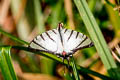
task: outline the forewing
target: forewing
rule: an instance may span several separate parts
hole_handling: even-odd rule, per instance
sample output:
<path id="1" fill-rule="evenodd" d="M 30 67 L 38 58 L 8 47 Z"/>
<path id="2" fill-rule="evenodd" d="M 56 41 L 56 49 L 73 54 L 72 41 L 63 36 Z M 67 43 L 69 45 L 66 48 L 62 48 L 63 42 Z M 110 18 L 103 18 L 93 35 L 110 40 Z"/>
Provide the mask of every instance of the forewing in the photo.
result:
<path id="1" fill-rule="evenodd" d="M 57 33 L 58 33 L 56 29 L 52 29 L 54 30 L 50 30 L 45 32 L 40 35 L 36 36 L 31 42 L 29 46 L 31 47 L 29 48 L 31 48 L 44 51 L 46 52 L 55 53 L 57 49 L 57 43 L 56 45 L 57 41 Z"/>
<path id="2" fill-rule="evenodd" d="M 73 30 L 67 29 L 65 29 L 61 32 L 64 33 L 64 48 L 67 53 L 73 53 L 78 50 L 82 48 L 89 47 L 93 45 L 92 41 L 85 35 L 79 32 Z"/>

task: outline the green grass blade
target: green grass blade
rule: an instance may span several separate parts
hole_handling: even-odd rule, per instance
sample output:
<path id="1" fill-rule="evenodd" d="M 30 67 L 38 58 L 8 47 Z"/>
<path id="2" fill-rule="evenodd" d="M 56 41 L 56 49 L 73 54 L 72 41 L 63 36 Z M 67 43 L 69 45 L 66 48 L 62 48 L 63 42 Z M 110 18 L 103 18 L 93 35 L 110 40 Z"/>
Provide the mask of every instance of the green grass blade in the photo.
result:
<path id="1" fill-rule="evenodd" d="M 10 51 L 11 47 L 0 47 L 0 66 L 2 73 L 3 76 L 5 80 L 17 80 L 17 78 L 11 61 Z"/>
<path id="2" fill-rule="evenodd" d="M 49 58 L 55 61 L 59 61 L 57 62 L 62 63 L 64 62 L 59 58 L 58 59 L 55 55 L 51 54 L 38 51 L 32 50 L 26 47 L 18 46 L 12 46 L 12 48 L 26 51 L 32 52 L 36 54 L 38 54 L 45 57 Z M 91 74 L 104 80 L 113 80 L 111 78 L 103 75 L 94 71 L 88 69 L 81 66 L 78 66 L 77 64 L 77 70 L 81 73 L 82 72 L 87 74 Z M 65 64 L 68 65 L 67 61 L 65 61 Z M 8 45 L 3 45 L 4 47 Z"/>
<path id="3" fill-rule="evenodd" d="M 70 64 L 71 62 L 71 66 L 73 70 L 73 75 L 74 73 L 75 80 L 80 80 L 79 75 L 77 71 L 77 68 L 73 57 L 71 57 Z"/>
<path id="4" fill-rule="evenodd" d="M 56 61 L 60 61 L 58 62 L 62 63 L 62 60 L 58 58 L 51 54 L 48 54 L 40 52 L 32 51 L 26 47 L 18 46 L 12 46 L 12 48 L 19 49 L 19 50 L 23 50 L 31 52 L 36 53 L 48 58 L 52 59 Z M 91 74 L 105 80 L 106 78 L 106 80 L 110 80 L 112 79 L 108 77 L 103 75 L 96 72 L 80 66 L 77 66 L 77 70 L 78 68 L 79 72 L 83 72 L 89 74 Z M 26 42 L 22 40 L 21 41 L 23 42 L 20 42 L 18 38 L 18 40 L 16 40 L 17 38 L 6 32 L 5 33 L 2 29 L 3 33 L 1 33 L 11 38 L 12 39 L 17 41 L 18 42 L 25 44 L 25 43 L 30 44 Z M 8 47 L 6 46 L 0 46 L 1 47 Z M 64 63 L 67 64 L 67 63 L 68 62 Z"/>
<path id="5" fill-rule="evenodd" d="M 15 72 L 12 64 L 10 51 L 11 47 L 5 47 L 3 48 L 5 52 L 4 56 L 5 54 L 6 59 L 10 72 L 13 79 L 13 80 L 17 80 L 16 73 Z"/>
<path id="6" fill-rule="evenodd" d="M 5 80 L 12 80 L 12 77 L 10 73 L 9 68 L 6 61 L 5 56 L 3 51 L 4 51 L 0 46 L 0 66 L 2 74 Z M 6 78 L 6 76 L 7 76 L 7 77 Z"/>
<path id="7" fill-rule="evenodd" d="M 103 63 L 105 66 L 110 76 L 115 78 L 120 79 L 120 76 L 118 71 L 116 70 L 118 70 L 116 65 L 113 59 L 110 51 L 104 39 L 102 34 L 96 21 L 95 20 L 95 19 L 88 7 L 87 2 L 86 4 L 86 0 L 74 0 L 76 6 L 84 22 L 89 33 L 91 38 L 94 43 L 97 50 Z"/>
<path id="8" fill-rule="evenodd" d="M 22 44 L 24 44 L 28 45 L 29 43 L 18 38 L 9 33 L 6 32 L 1 29 L 0 28 L 0 33 L 2 33 L 2 34 L 7 36 L 13 40 Z"/>
<path id="9" fill-rule="evenodd" d="M 88 69 L 81 66 L 79 66 L 77 65 L 78 72 L 81 73 L 86 73 L 84 74 L 88 73 L 86 74 L 91 74 L 102 79 L 103 80 L 114 80 L 114 79 L 103 75 L 94 71 Z"/>
<path id="10" fill-rule="evenodd" d="M 115 4 L 112 4 L 109 0 L 105 0 L 107 4 L 108 4 L 113 7 L 115 7 Z"/>
<path id="11" fill-rule="evenodd" d="M 74 80 L 74 78 L 69 74 L 71 73 L 66 73 L 64 76 L 65 80 Z"/>

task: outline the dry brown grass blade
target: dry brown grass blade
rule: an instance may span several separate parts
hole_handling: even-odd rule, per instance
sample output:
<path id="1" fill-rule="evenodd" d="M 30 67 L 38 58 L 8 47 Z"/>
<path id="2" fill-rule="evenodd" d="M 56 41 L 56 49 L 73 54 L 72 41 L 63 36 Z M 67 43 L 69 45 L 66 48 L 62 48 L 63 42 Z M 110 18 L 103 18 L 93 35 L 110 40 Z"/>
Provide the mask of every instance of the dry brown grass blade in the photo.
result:
<path id="1" fill-rule="evenodd" d="M 11 0 L 2 0 L 0 7 L 0 24 L 4 24 L 4 22 L 7 16 L 9 11 L 10 1 Z"/>
<path id="2" fill-rule="evenodd" d="M 53 77 L 49 75 L 45 74 L 39 74 L 35 73 L 37 74 L 33 73 L 24 73 L 23 76 L 24 80 L 61 80 L 59 78 Z"/>
<path id="3" fill-rule="evenodd" d="M 13 18 L 11 15 L 9 9 L 10 11 L 10 6 L 11 0 L 3 0 L 1 1 L 0 10 L 0 25 L 2 25 L 2 29 L 10 33 L 14 32 L 15 31 L 15 27 L 14 23 Z"/>
<path id="4" fill-rule="evenodd" d="M 120 56 L 120 48 L 117 44 L 115 47 L 115 48 L 118 54 L 118 55 L 116 54 L 113 50 L 112 53 L 113 57 L 120 63 L 120 58 L 118 57 L 119 54 Z"/>
<path id="5" fill-rule="evenodd" d="M 20 3 L 19 9 L 15 17 L 15 23 L 17 24 L 19 21 L 24 12 L 25 7 L 27 2 L 27 0 L 21 0 L 21 5 Z"/>
<path id="6" fill-rule="evenodd" d="M 120 55 L 120 48 L 117 44 L 115 47 L 119 55 Z"/>
<path id="7" fill-rule="evenodd" d="M 117 38 L 115 38 L 109 43 L 108 44 L 110 49 L 113 49 L 115 45 L 116 46 L 120 41 L 120 39 L 116 37 Z"/>
<path id="8" fill-rule="evenodd" d="M 120 57 L 119 59 L 117 55 L 115 55 L 117 54 L 112 51 L 112 54 L 115 59 L 120 63 Z"/>

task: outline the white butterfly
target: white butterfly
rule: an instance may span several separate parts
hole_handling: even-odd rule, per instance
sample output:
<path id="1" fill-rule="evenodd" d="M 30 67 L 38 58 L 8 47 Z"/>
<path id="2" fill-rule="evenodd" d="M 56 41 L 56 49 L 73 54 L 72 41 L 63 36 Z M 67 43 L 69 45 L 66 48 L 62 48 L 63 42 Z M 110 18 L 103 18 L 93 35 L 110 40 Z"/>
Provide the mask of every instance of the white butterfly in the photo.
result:
<path id="1" fill-rule="evenodd" d="M 68 59 L 69 57 L 70 56 L 78 50 L 84 48 L 90 47 L 94 45 L 93 44 L 91 40 L 85 35 L 79 32 L 72 30 L 64 28 L 63 29 L 63 24 L 61 23 L 59 23 L 57 29 L 53 29 L 45 32 L 40 35 L 36 36 L 31 42 L 29 46 L 31 48 L 46 52 L 55 54 L 56 55 L 59 57 L 63 58 L 64 59 Z"/>

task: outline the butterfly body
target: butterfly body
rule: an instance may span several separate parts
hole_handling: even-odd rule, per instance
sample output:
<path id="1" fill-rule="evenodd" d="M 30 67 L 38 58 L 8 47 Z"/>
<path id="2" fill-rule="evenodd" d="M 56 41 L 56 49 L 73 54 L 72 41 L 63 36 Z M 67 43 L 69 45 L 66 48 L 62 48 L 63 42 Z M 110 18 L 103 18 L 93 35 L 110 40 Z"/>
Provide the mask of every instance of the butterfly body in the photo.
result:
<path id="1" fill-rule="evenodd" d="M 53 29 L 45 32 L 40 35 L 39 35 L 31 41 L 30 45 L 28 46 L 31 48 L 46 52 L 54 54 L 65 59 L 66 57 L 66 59 L 78 50 L 83 48 L 92 46 L 93 44 L 91 40 L 85 35 L 79 32 L 72 30 L 64 28 L 63 29 L 63 24 L 61 23 L 59 23 L 57 29 Z"/>

